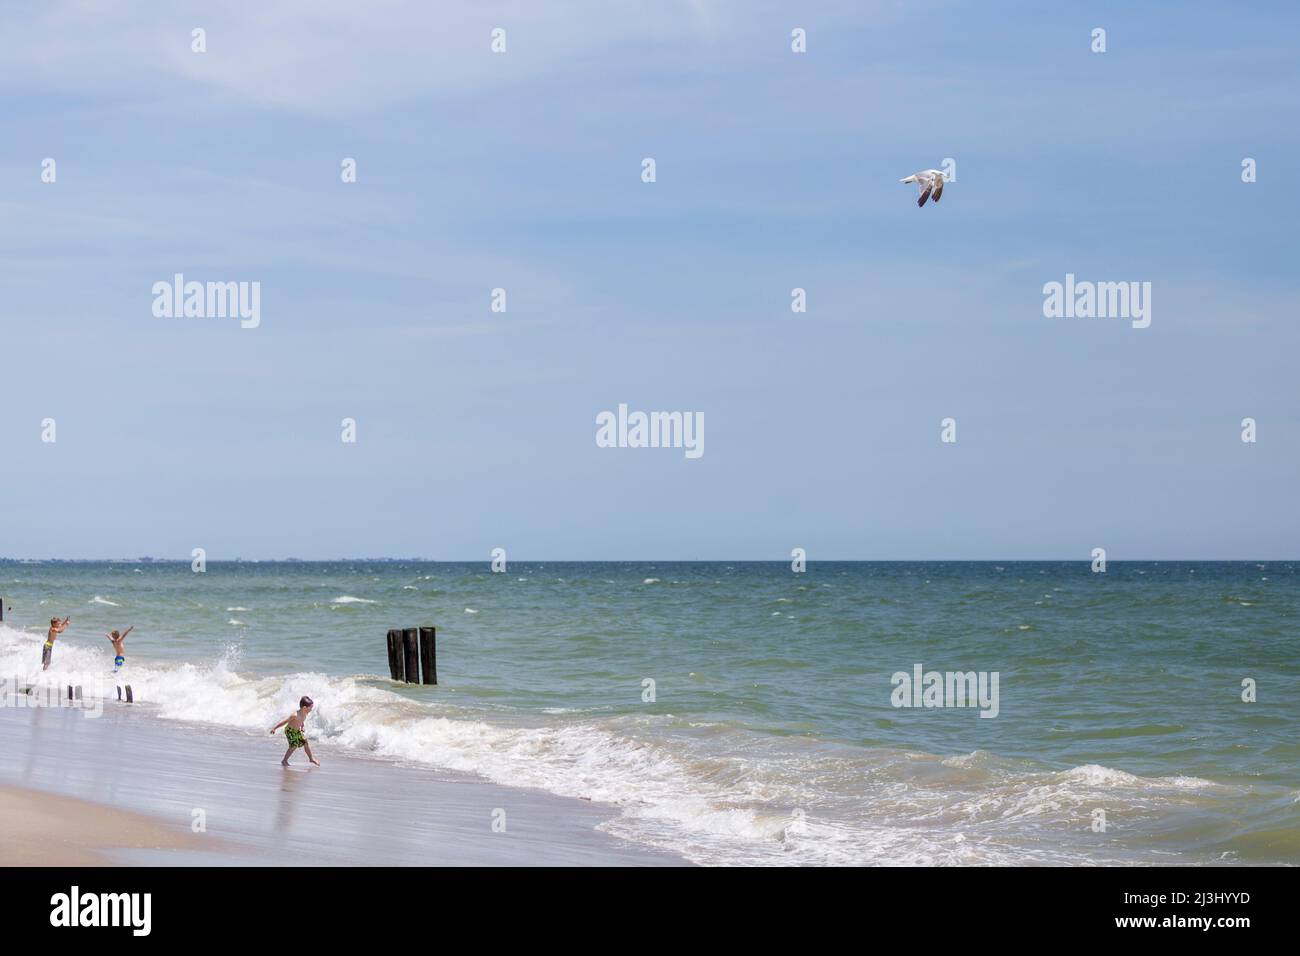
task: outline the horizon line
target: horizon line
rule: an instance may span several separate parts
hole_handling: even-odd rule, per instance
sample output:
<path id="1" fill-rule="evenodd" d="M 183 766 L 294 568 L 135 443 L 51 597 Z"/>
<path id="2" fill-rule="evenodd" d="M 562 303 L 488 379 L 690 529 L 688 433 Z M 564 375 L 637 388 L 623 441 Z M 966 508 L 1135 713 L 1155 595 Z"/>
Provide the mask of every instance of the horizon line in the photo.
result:
<path id="1" fill-rule="evenodd" d="M 204 558 L 205 564 L 263 563 L 290 563 L 317 564 L 356 561 L 365 562 L 447 564 L 492 564 L 492 558 L 445 558 L 374 556 L 355 556 L 320 558 L 285 557 L 263 557 Z M 741 564 L 790 564 L 789 558 L 508 558 L 510 564 L 571 563 L 610 564 L 614 563 Z M 1068 563 L 1073 562 L 1092 563 L 1092 556 L 1083 557 L 1017 558 L 805 558 L 805 563 Z M 0 563 L 107 563 L 192 564 L 193 558 L 126 557 L 64 558 L 53 557 L 39 558 L 2 556 Z M 1260 557 L 1238 558 L 1173 557 L 1107 558 L 1105 563 L 1244 563 L 1300 561 L 1300 557 Z"/>

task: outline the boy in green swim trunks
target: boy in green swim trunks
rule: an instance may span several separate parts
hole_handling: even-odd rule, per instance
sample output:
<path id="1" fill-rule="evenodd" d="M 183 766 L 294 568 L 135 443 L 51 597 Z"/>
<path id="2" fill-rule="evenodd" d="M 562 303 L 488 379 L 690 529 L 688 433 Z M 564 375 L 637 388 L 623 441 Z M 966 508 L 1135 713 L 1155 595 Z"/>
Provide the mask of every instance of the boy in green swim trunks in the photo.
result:
<path id="1" fill-rule="evenodd" d="M 294 751 L 299 747 L 303 748 L 312 765 L 320 766 L 320 762 L 313 755 L 308 741 L 305 735 L 305 721 L 315 704 L 309 696 L 305 696 L 300 699 L 300 709 L 271 728 L 270 732 L 273 736 L 281 726 L 285 726 L 285 735 L 289 746 L 282 760 L 282 765 L 288 766 L 289 760 Z"/>
<path id="2" fill-rule="evenodd" d="M 47 639 L 43 647 L 42 656 L 42 670 L 48 670 L 51 662 L 54 645 L 57 638 L 68 626 L 70 618 L 65 617 L 61 623 L 56 616 L 50 619 L 50 625 L 47 635 Z"/>

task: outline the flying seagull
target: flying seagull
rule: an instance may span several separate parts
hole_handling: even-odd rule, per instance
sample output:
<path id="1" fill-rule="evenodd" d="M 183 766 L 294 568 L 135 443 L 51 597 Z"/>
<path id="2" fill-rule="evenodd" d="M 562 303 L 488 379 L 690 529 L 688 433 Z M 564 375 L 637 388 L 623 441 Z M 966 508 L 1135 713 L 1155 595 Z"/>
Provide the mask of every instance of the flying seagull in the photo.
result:
<path id="1" fill-rule="evenodd" d="M 932 197 L 935 204 L 940 200 L 945 182 L 944 173 L 940 170 L 930 169 L 915 173 L 899 181 L 903 183 L 916 183 L 920 192 L 917 206 L 924 206 L 927 200 Z"/>

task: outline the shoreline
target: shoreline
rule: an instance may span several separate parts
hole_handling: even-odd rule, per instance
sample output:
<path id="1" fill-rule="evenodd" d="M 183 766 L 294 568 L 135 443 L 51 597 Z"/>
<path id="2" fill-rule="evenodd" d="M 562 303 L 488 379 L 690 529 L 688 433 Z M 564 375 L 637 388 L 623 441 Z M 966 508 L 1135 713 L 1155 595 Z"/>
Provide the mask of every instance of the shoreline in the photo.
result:
<path id="1" fill-rule="evenodd" d="M 74 708 L 0 708 L 0 745 L 9 757 L 0 767 L 0 864 L 8 866 L 109 865 L 217 866 L 346 865 L 415 866 L 690 865 L 684 857 L 627 841 L 597 829 L 618 812 L 613 808 L 527 789 L 506 787 L 469 775 L 350 755 L 320 743 L 314 747 L 323 766 L 315 769 L 299 754 L 287 770 L 280 765 L 283 740 L 219 728 L 153 719 L 122 707 L 106 707 L 98 719 Z"/>

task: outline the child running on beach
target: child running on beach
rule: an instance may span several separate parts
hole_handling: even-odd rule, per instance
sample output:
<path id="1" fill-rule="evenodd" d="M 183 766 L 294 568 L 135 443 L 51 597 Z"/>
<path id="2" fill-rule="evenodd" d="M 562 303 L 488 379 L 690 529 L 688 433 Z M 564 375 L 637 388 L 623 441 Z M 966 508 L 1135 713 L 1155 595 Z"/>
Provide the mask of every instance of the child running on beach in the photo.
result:
<path id="1" fill-rule="evenodd" d="M 48 670 L 52 659 L 52 652 L 56 638 L 68 627 L 70 618 L 66 616 L 61 623 L 57 617 L 51 618 L 46 641 L 43 646 L 42 657 L 42 670 Z"/>
<path id="2" fill-rule="evenodd" d="M 133 630 L 134 626 L 129 626 L 125 632 L 119 633 L 115 628 L 107 637 L 111 642 L 115 652 L 115 672 L 120 671 L 124 664 L 125 660 L 123 643 L 127 635 Z"/>
<path id="3" fill-rule="evenodd" d="M 289 746 L 282 760 L 282 765 L 288 766 L 289 760 L 295 749 L 302 747 L 310 761 L 313 765 L 320 766 L 320 762 L 313 755 L 308 741 L 305 735 L 305 721 L 315 704 L 309 696 L 303 696 L 300 700 L 299 710 L 294 713 L 271 728 L 270 734 L 274 735 L 281 726 L 285 726 L 285 733 Z"/>

